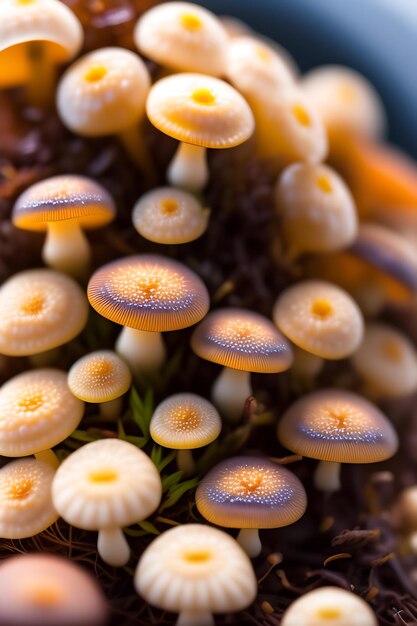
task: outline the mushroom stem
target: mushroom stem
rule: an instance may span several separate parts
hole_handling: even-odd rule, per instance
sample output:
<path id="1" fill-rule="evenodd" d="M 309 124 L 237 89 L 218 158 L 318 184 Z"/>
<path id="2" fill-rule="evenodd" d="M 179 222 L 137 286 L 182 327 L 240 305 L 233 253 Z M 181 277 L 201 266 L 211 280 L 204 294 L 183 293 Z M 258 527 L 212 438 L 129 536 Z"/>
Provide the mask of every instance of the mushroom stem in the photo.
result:
<path id="1" fill-rule="evenodd" d="M 221 373 L 215 382 L 213 386 L 211 394 L 213 402 L 223 416 L 230 422 L 237 422 L 242 415 L 245 403 L 247 398 L 252 395 L 252 389 L 250 379 L 250 373 L 242 370 L 237 370 L 226 367 L 224 367 Z"/>
<path id="2" fill-rule="evenodd" d="M 110 565 L 117 567 L 122 567 L 129 561 L 130 555 L 130 549 L 122 530 L 119 528 L 112 528 L 108 529 L 103 529 L 99 531 L 97 545 L 98 552 L 103 560 Z"/>
<path id="3" fill-rule="evenodd" d="M 91 252 L 89 244 L 81 228 L 76 220 L 66 220 L 62 222 L 53 222 L 48 224 L 48 228 L 46 240 L 42 252 L 42 257 L 45 263 L 49 266 L 76 278 L 84 278 L 88 272 Z"/>
<path id="4" fill-rule="evenodd" d="M 340 478 L 341 464 L 337 462 L 320 461 L 314 473 L 314 483 L 316 488 L 322 491 L 328 492 L 332 492 L 340 490 L 341 486 Z"/>
<path id="5" fill-rule="evenodd" d="M 178 469 L 183 472 L 184 475 L 187 476 L 191 475 L 194 471 L 195 467 L 195 464 L 192 453 L 190 449 L 181 449 L 177 451 L 177 455 L 176 457 Z"/>
<path id="6" fill-rule="evenodd" d="M 124 327 L 117 340 L 115 348 L 117 353 L 126 361 L 131 368 L 133 373 L 137 376 L 143 373 L 157 371 L 164 363 L 166 356 L 165 347 L 163 343 L 161 333 L 143 331 L 127 327 Z"/>
<path id="7" fill-rule="evenodd" d="M 214 626 L 215 623 L 212 614 L 208 612 L 181 612 L 177 620 L 176 626 Z"/>
<path id="8" fill-rule="evenodd" d="M 239 531 L 239 533 L 237 537 L 237 541 L 250 558 L 255 558 L 260 554 L 262 549 L 262 545 L 259 536 L 259 530 L 254 528 L 244 528 Z"/>
<path id="9" fill-rule="evenodd" d="M 122 408 L 122 397 L 119 397 L 112 400 L 105 402 L 99 403 L 99 408 L 101 417 L 105 420 L 112 421 L 116 419 L 121 416 Z"/>
<path id="10" fill-rule="evenodd" d="M 57 456 L 56 455 L 51 449 L 48 449 L 43 451 L 35 453 L 34 455 L 36 459 L 45 463 L 52 467 L 53 469 L 57 469 L 59 466 L 59 461 Z"/>
<path id="11" fill-rule="evenodd" d="M 168 181 L 173 185 L 191 191 L 200 191 L 204 188 L 208 181 L 209 174 L 206 159 L 206 148 L 181 142 L 169 166 L 167 174 Z"/>
<path id="12" fill-rule="evenodd" d="M 27 97 L 29 104 L 41 109 L 46 109 L 50 107 L 53 102 L 55 82 L 55 67 L 47 58 L 45 54 L 45 46 L 39 41 L 27 42 L 26 49 L 27 59 L 30 70 L 29 73 L 29 80 L 27 86 Z"/>
<path id="13" fill-rule="evenodd" d="M 132 127 L 128 127 L 118 134 L 118 138 L 134 163 L 145 174 L 149 187 L 155 186 L 157 177 L 154 164 L 148 147 L 143 137 L 143 130 L 141 124 L 136 124 Z"/>
<path id="14" fill-rule="evenodd" d="M 409 542 L 410 548 L 412 553 L 416 555 L 417 553 L 417 531 L 413 531 L 409 537 Z"/>

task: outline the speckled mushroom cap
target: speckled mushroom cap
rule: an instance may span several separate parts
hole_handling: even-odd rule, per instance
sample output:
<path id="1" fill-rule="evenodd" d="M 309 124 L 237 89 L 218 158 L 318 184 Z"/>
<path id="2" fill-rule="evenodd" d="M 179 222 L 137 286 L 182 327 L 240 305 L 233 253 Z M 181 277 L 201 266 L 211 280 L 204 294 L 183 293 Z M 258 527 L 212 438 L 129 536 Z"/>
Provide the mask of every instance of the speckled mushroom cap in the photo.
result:
<path id="1" fill-rule="evenodd" d="M 183 264 L 163 256 L 145 254 L 127 257 L 110 263 L 100 268 L 91 278 L 88 287 L 88 297 L 93 308 L 103 316 L 119 324 L 140 330 L 158 332 L 178 330 L 195 324 L 206 314 L 209 306 L 209 297 L 206 287 L 198 276 Z"/>
<path id="2" fill-rule="evenodd" d="M 184 2 L 170 2 L 152 8 L 144 13 L 137 23 L 134 32 L 134 41 L 141 53 L 160 64 L 178 71 L 199 72 L 216 76 L 224 74 L 227 61 L 228 36 L 219 19 L 212 13 L 206 9 L 195 4 Z"/>
<path id="3" fill-rule="evenodd" d="M 23 229 L 35 231 L 43 231 L 47 229 L 48 223 L 75 220 L 84 228 L 93 228 L 105 225 L 114 219 L 116 212 L 114 203 L 110 195 L 103 187 L 93 180 L 82 176 L 70 175 L 63 175 L 46 179 L 31 186 L 18 197 L 13 209 L 12 220 L 15 226 Z"/>
<path id="4" fill-rule="evenodd" d="M 293 356 L 290 344 L 276 328 L 269 319 L 257 313 L 248 310 L 236 308 L 228 308 L 212 312 L 198 325 L 191 338 L 191 346 L 194 352 L 202 358 L 236 370 L 264 373 L 272 373 L 284 371 L 292 365 Z"/>
<path id="5" fill-rule="evenodd" d="M 0 455 L 13 457 L 30 455 L 51 448 L 65 439 L 76 429 L 82 418 L 85 404 L 71 393 L 68 386 L 66 372 L 54 369 L 38 369 L 22 373 L 8 380 L 0 389 Z"/>
<path id="6" fill-rule="evenodd" d="M 132 376 L 130 370 L 127 365 L 115 352 L 107 350 L 100 350 L 88 354 L 82 357 L 73 364 L 68 374 L 68 385 L 72 393 L 78 398 L 86 402 L 97 403 L 110 401 L 119 397 L 125 393 L 130 387 L 132 380 Z"/>
<path id="7" fill-rule="evenodd" d="M 251 604 L 257 595 L 257 585 L 255 576 L 250 560 L 236 541 L 223 531 L 203 525 L 195 524 L 184 524 L 166 531 L 154 540 L 144 551 L 137 568 L 134 580 L 136 590 L 149 603 L 169 611 L 195 613 L 199 612 L 222 613 L 238 611 Z"/>
<path id="8" fill-rule="evenodd" d="M 103 626 L 107 624 L 108 610 L 105 598 L 95 578 L 73 561 L 56 555 L 41 553 L 28 553 L 13 556 L 3 560 L 0 565 L 0 626 L 66 626 Z"/>
<path id="9" fill-rule="evenodd" d="M 0 353 L 12 356 L 20 356 L 36 354 L 52 349 L 68 342 L 79 334 L 86 324 L 88 315 L 88 303 L 84 293 L 80 287 L 73 279 L 53 270 L 45 269 L 34 269 L 17 273 L 5 282 L 0 289 Z"/>
<path id="10" fill-rule="evenodd" d="M 343 463 L 370 463 L 382 461 L 394 455 L 398 446 L 398 440 L 396 432 L 386 417 L 377 407 L 358 395 L 342 390 L 325 389 L 308 394 L 292 404 L 282 417 L 278 425 L 278 437 L 281 443 L 290 450 L 307 457 L 327 461 Z"/>
<path id="11" fill-rule="evenodd" d="M 294 523 L 304 514 L 307 503 L 306 495 L 303 486 L 297 477 L 285 468 L 265 459 L 247 456 L 240 456 L 225 460 L 217 465 L 201 480 L 196 493 L 196 505 L 202 516 L 210 522 L 224 527 L 239 528 L 277 528 Z"/>
<path id="12" fill-rule="evenodd" d="M 53 482 L 52 493 L 54 505 L 59 514 L 70 524 L 86 530 L 98 530 L 124 527 L 146 518 L 158 507 L 162 493 L 161 479 L 158 471 L 148 456 L 141 450 L 132 444 L 118 439 L 105 439 L 88 443 L 77 450 L 65 459 L 58 469 Z"/>
<path id="13" fill-rule="evenodd" d="M 147 114 L 152 124 L 162 132 L 182 142 L 208 148 L 230 148 L 241 144 L 251 136 L 254 130 L 254 120 L 250 107 L 244 99 L 233 87 L 221 80 L 200 74 L 186 73 L 173 75 L 157 81 L 151 89 L 147 102 Z"/>
<path id="14" fill-rule="evenodd" d="M 155 410 L 150 423 L 150 435 L 155 442 L 167 448 L 180 449 L 193 449 L 207 445 L 217 438 L 221 430 L 221 419 L 215 407 L 207 400 L 193 393 L 181 393 L 170 396 L 160 403 Z"/>
<path id="15" fill-rule="evenodd" d="M 43 531 L 55 522 L 58 517 L 52 503 L 51 490 L 52 482 L 55 472 L 51 466 L 34 458 L 27 458 L 10 462 L 0 469 L 0 538 L 17 539 L 31 537 Z"/>
<path id="16" fill-rule="evenodd" d="M 283 291 L 276 302 L 273 311 L 273 319 L 280 330 L 294 343 L 301 348 L 323 358 L 330 359 L 340 359 L 349 356 L 358 348 L 363 337 L 363 319 L 359 308 L 354 301 L 346 292 L 332 284 L 323 281 L 312 280 L 301 282 Z"/>
<path id="17" fill-rule="evenodd" d="M 145 64 L 137 54 L 123 48 L 109 47 L 96 50 L 82 57 L 67 70 L 60 81 L 57 91 L 57 107 L 60 117 L 65 125 L 75 133 L 85 136 L 97 136 L 117 134 L 138 123 L 145 113 L 145 103 L 150 87 L 150 76 Z"/>

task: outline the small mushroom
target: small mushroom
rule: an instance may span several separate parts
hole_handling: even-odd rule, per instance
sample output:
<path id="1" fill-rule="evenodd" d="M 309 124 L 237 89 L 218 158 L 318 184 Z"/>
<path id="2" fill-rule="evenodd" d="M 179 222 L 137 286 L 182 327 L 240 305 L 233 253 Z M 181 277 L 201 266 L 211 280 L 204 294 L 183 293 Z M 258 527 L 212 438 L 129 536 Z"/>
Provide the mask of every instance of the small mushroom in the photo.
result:
<path id="1" fill-rule="evenodd" d="M 394 515 L 396 517 L 402 532 L 406 536 L 409 547 L 415 556 L 417 553 L 417 485 L 412 485 L 402 491 L 396 504 Z"/>
<path id="2" fill-rule="evenodd" d="M 159 404 L 153 414 L 150 424 L 150 435 L 155 442 L 162 446 L 177 450 L 177 460 L 178 468 L 186 474 L 190 474 L 195 470 L 191 450 L 205 446 L 213 442 L 218 436 L 221 430 L 221 418 L 213 405 L 202 397 L 192 393 L 179 393 L 169 397 Z"/>
<path id="3" fill-rule="evenodd" d="M 375 406 L 363 398 L 353 393 L 342 390 L 330 389 L 323 389 L 306 395 L 292 404 L 282 417 L 278 425 L 278 440 L 287 448 L 297 454 L 320 460 L 315 475 L 316 487 L 324 491 L 335 491 L 340 489 L 340 463 L 373 463 L 385 460 L 394 455 L 398 447 L 398 440 L 396 432 L 384 414 Z"/>
<path id="4" fill-rule="evenodd" d="M 250 382 L 250 372 L 267 373 L 278 373 L 286 370 L 291 366 L 293 357 L 290 345 L 269 319 L 255 312 L 237 308 L 229 308 L 212 312 L 196 327 L 191 339 L 191 348 L 201 358 L 222 365 L 224 369 L 214 384 L 212 391 L 213 402 L 224 416 L 231 421 L 236 421 L 241 416 L 246 399 L 253 394 Z"/>
<path id="5" fill-rule="evenodd" d="M 162 488 L 160 476 L 155 466 L 146 454 L 131 443 L 116 439 L 94 441 L 83 446 L 66 458 L 57 470 L 52 487 L 52 495 L 55 508 L 64 520 L 75 527 L 98 532 L 97 548 L 102 559 L 109 564 L 117 567 L 125 565 L 130 557 L 130 549 L 121 529 L 145 519 L 156 510 L 161 500 Z"/>
<path id="6" fill-rule="evenodd" d="M 180 613 L 176 626 L 214 626 L 213 613 L 228 613 L 242 610 L 253 602 L 257 593 L 257 583 L 250 560 L 234 539 L 224 532 L 217 529 L 197 524 L 184 524 L 168 530 L 158 537 L 145 549 L 139 561 L 134 578 L 134 584 L 138 593 L 149 603 L 170 612 Z"/>
<path id="7" fill-rule="evenodd" d="M 215 466 L 201 481 L 196 491 L 196 505 L 201 515 L 211 523 L 224 527 L 240 529 L 237 540 L 250 557 L 256 557 L 260 554 L 262 547 L 259 537 L 259 529 L 282 527 L 294 523 L 304 514 L 307 504 L 306 492 L 296 476 L 285 468 L 268 460 L 247 456 L 239 456 L 224 461 Z"/>

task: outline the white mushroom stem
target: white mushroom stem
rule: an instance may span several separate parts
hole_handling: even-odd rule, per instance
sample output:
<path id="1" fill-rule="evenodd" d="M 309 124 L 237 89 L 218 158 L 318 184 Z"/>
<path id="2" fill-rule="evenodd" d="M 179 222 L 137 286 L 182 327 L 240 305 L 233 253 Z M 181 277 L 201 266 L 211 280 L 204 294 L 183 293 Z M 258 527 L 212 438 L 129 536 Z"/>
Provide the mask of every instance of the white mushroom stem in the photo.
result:
<path id="1" fill-rule="evenodd" d="M 99 531 L 97 544 L 98 552 L 103 560 L 107 563 L 115 567 L 122 567 L 128 563 L 130 556 L 130 548 L 122 531 L 120 528 L 103 529 Z"/>
<path id="2" fill-rule="evenodd" d="M 252 396 L 252 390 L 249 372 L 224 367 L 221 373 L 215 382 L 212 389 L 211 395 L 213 403 L 219 410 L 222 415 L 230 422 L 237 422 L 242 415 L 247 397 Z"/>
<path id="3" fill-rule="evenodd" d="M 409 538 L 409 542 L 410 548 L 412 553 L 417 555 L 417 531 L 413 531 Z"/>
<path id="4" fill-rule="evenodd" d="M 36 459 L 45 463 L 52 467 L 53 469 L 57 469 L 59 465 L 59 461 L 57 456 L 56 455 L 52 450 L 48 449 L 40 452 L 35 453 L 34 455 Z"/>
<path id="5" fill-rule="evenodd" d="M 64 220 L 66 221 L 49 223 L 46 240 L 42 252 L 42 258 L 47 265 L 55 269 L 63 272 L 76 278 L 84 278 L 88 273 L 91 253 L 89 244 L 84 234 L 77 221 L 73 220 Z"/>
<path id="6" fill-rule="evenodd" d="M 182 612 L 177 619 L 176 626 L 214 626 L 215 624 L 214 619 L 211 613 L 205 612 Z"/>
<path id="7" fill-rule="evenodd" d="M 262 545 L 259 536 L 259 530 L 252 528 L 245 528 L 240 530 L 237 537 L 237 541 L 250 558 L 255 558 L 260 554 L 262 549 Z"/>
<path id="8" fill-rule="evenodd" d="M 177 455 L 176 457 L 178 469 L 183 472 L 186 476 L 190 475 L 194 472 L 195 464 L 191 450 L 187 449 L 181 449 L 177 451 Z"/>
<path id="9" fill-rule="evenodd" d="M 103 419 L 111 421 L 121 417 L 122 409 L 122 397 L 119 397 L 112 400 L 105 402 L 100 403 L 99 406 L 100 414 Z"/>
<path id="10" fill-rule="evenodd" d="M 185 143 L 180 143 L 178 148 L 169 166 L 167 174 L 168 181 L 173 185 L 191 191 L 200 191 L 204 188 L 208 181 L 209 175 L 206 159 L 206 148 Z"/>
<path id="11" fill-rule="evenodd" d="M 332 492 L 340 490 L 341 486 L 340 476 L 341 464 L 336 462 L 320 461 L 314 473 L 314 483 L 316 488 L 322 491 L 328 492 Z"/>
<path id="12" fill-rule="evenodd" d="M 124 327 L 116 342 L 116 351 L 128 364 L 131 368 L 134 375 L 138 376 L 143 373 L 156 371 L 162 366 L 165 361 L 166 355 L 165 347 L 162 338 L 161 333 L 155 332 L 148 332 L 126 327 Z"/>

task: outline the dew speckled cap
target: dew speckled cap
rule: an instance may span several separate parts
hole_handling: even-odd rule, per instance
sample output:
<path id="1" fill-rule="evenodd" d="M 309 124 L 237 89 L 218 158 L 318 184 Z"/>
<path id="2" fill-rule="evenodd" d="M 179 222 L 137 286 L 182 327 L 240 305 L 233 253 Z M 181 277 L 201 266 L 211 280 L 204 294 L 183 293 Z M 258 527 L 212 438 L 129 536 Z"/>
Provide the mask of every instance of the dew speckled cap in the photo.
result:
<path id="1" fill-rule="evenodd" d="M 81 358 L 73 364 L 68 374 L 68 385 L 74 395 L 82 400 L 86 402 L 108 402 L 123 395 L 130 387 L 132 380 L 132 375 L 127 365 L 116 353 L 109 350 L 100 350 L 88 354 Z"/>

